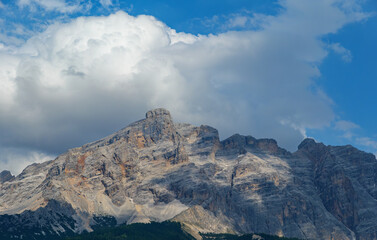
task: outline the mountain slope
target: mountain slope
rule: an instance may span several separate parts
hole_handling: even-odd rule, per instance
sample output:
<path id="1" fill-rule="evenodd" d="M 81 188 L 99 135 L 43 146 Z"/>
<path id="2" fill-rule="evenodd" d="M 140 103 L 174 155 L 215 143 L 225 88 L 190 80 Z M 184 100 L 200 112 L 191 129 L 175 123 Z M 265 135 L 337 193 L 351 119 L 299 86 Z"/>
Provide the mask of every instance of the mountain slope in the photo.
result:
<path id="1" fill-rule="evenodd" d="M 306 239 L 376 239 L 377 225 L 377 195 L 376 184 L 377 162 L 374 155 L 364 153 L 350 146 L 338 147 L 325 146 L 307 138 L 301 143 L 297 152 L 291 153 L 279 147 L 274 139 L 258 139 L 248 136 L 235 135 L 220 142 L 217 130 L 208 126 L 197 127 L 189 124 L 174 123 L 168 111 L 164 109 L 155 109 L 147 113 L 145 118 L 101 140 L 68 151 L 52 161 L 29 166 L 20 175 L 13 177 L 5 173 L 0 185 L 0 223 L 4 228 L 14 226 L 14 236 L 19 236 L 26 227 L 20 223 L 32 219 L 37 228 L 30 234 L 39 239 L 47 238 L 47 233 L 64 235 L 85 230 L 89 231 L 97 226 L 112 225 L 115 219 L 119 223 L 128 223 L 173 220 L 181 222 L 190 232 L 226 232 L 241 233 L 258 232 Z M 37 217 L 40 211 L 47 211 L 42 218 Z"/>

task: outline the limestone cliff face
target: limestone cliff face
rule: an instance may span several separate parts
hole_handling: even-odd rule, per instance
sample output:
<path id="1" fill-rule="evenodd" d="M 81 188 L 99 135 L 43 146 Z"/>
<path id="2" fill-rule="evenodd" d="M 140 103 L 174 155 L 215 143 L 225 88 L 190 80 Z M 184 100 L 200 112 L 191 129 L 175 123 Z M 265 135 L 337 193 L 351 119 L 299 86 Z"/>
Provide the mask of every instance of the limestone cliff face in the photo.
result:
<path id="1" fill-rule="evenodd" d="M 0 224 L 3 229 L 11 228 L 6 236 L 19 236 L 26 231 L 36 239 L 46 239 L 55 234 L 61 235 L 92 229 L 99 225 L 107 224 L 173 220 L 182 222 L 191 233 L 200 232 L 261 232 L 284 236 L 311 239 L 376 239 L 377 225 L 377 162 L 374 155 L 364 153 L 350 146 L 338 147 L 326 146 L 308 139 L 301 143 L 297 152 L 291 153 L 279 147 L 274 139 L 258 139 L 248 136 L 235 135 L 221 142 L 217 130 L 208 126 L 195 126 L 188 124 L 174 123 L 168 111 L 164 109 L 155 109 L 147 113 L 145 118 L 103 139 L 68 151 L 52 161 L 29 166 L 20 175 L 13 177 L 6 172 L 0 174 Z"/>
<path id="2" fill-rule="evenodd" d="M 357 239 L 377 239 L 377 203 L 376 199 L 377 162 L 375 156 L 358 150 L 350 145 L 341 147 L 326 146 L 308 139 L 303 142 L 299 147 L 299 152 L 304 154 L 312 161 L 314 174 L 315 183 L 323 203 L 327 210 L 348 228 L 354 232 Z"/>

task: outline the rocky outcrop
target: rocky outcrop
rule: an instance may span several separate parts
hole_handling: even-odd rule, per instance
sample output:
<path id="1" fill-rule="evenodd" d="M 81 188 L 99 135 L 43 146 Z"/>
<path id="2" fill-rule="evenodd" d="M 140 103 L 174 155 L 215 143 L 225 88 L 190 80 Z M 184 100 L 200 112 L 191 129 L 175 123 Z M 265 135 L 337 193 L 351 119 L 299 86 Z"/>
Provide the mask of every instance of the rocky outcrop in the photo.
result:
<path id="1" fill-rule="evenodd" d="M 14 179 L 14 177 L 11 173 L 10 171 L 4 170 L 6 171 L 2 171 L 0 174 L 0 184 L 4 183 L 5 182 L 10 181 Z"/>
<path id="2" fill-rule="evenodd" d="M 182 225 L 184 230 L 199 240 L 200 236 L 198 233 L 231 233 L 235 234 L 231 223 L 227 222 L 226 218 L 220 216 L 216 216 L 211 212 L 205 209 L 199 205 L 195 205 L 184 211 L 173 218 L 172 221 L 180 222 Z"/>
<path id="3" fill-rule="evenodd" d="M 82 222 L 76 222 L 72 216 L 75 212 L 69 204 L 58 202 L 54 200 L 50 200 L 45 206 L 34 211 L 28 210 L 24 211 L 20 214 L 7 215 L 0 215 L 0 239 L 10 239 L 15 236 L 21 236 L 18 238 L 27 239 L 38 239 L 39 237 L 54 238 L 60 235 L 69 235 L 74 233 L 75 224 Z"/>
<path id="4" fill-rule="evenodd" d="M 29 166 L 18 176 L 10 178 L 8 173 L 1 173 L 0 196 L 0 222 L 5 226 L 15 225 L 9 237 L 20 237 L 25 221 L 33 222 L 32 228 L 35 239 L 46 239 L 53 235 L 65 235 L 73 232 L 90 231 L 97 226 L 112 224 L 171 220 L 182 222 L 186 230 L 199 238 L 198 232 L 221 232 L 244 233 L 257 232 L 306 239 L 376 239 L 377 225 L 376 202 L 377 162 L 374 155 L 364 153 L 350 146 L 332 147 L 307 139 L 301 143 L 297 152 L 291 153 L 279 147 L 274 139 L 256 139 L 250 136 L 234 135 L 220 142 L 218 131 L 210 126 L 195 126 L 188 124 L 174 123 L 169 112 L 164 109 L 155 109 L 147 113 L 145 118 L 105 138 L 68 151 L 52 161 Z"/>
<path id="5" fill-rule="evenodd" d="M 284 149 L 280 148 L 277 143 L 275 139 L 256 139 L 251 136 L 244 136 L 236 134 L 221 142 L 222 147 L 221 150 L 217 152 L 218 155 L 237 154 L 244 154 L 249 151 L 255 153 L 265 153 L 273 155 L 288 156 L 291 154 Z"/>

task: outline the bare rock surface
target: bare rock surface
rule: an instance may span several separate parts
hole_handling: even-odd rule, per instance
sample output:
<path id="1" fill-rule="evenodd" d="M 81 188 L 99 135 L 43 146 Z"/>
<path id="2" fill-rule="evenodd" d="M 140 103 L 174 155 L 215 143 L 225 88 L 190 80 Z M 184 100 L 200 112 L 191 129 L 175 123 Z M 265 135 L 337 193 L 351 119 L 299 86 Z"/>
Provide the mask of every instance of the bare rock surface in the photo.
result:
<path id="1" fill-rule="evenodd" d="M 377 225 L 377 162 L 374 155 L 365 153 L 350 146 L 332 147 L 307 139 L 301 143 L 297 152 L 291 153 L 279 147 L 274 139 L 256 139 L 250 136 L 235 135 L 220 142 L 218 131 L 210 126 L 197 126 L 181 123 L 174 123 L 169 112 L 164 109 L 156 109 L 146 113 L 146 117 L 103 139 L 68 151 L 51 161 L 30 165 L 19 175 L 14 177 L 8 172 L 0 173 L 0 223 L 4 228 L 13 226 L 13 237 L 20 237 L 21 229 L 26 229 L 38 239 L 46 239 L 52 234 L 62 235 L 92 229 L 100 225 L 109 225 L 113 220 L 119 223 L 129 223 L 172 220 L 182 222 L 189 232 L 245 233 L 257 232 L 306 239 L 376 239 Z M 23 222 L 34 222 L 29 226 Z"/>
<path id="2" fill-rule="evenodd" d="M 4 170 L 6 171 L 2 171 L 0 174 L 0 184 L 1 184 L 8 181 L 12 180 L 14 177 L 11 173 L 10 171 Z"/>

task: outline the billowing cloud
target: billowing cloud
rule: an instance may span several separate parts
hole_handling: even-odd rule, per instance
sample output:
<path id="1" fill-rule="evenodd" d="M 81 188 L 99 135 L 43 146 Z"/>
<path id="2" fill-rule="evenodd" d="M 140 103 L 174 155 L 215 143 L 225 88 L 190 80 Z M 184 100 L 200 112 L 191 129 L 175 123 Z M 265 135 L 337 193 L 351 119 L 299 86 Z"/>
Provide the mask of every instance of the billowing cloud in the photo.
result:
<path id="1" fill-rule="evenodd" d="M 32 37 L 22 46 L 10 49 L 0 48 L 0 143 L 1 149 L 10 149 L 14 152 L 29 149 L 31 153 L 58 154 L 70 147 L 77 146 L 111 133 L 142 117 L 147 110 L 157 107 L 169 108 L 176 121 L 211 125 L 219 129 L 222 139 L 234 133 L 248 134 L 258 137 L 274 137 L 284 147 L 293 150 L 305 135 L 306 129 L 321 128 L 329 125 L 335 116 L 332 107 L 332 102 L 321 89 L 316 86 L 314 79 L 320 75 L 318 66 L 327 54 L 327 47 L 319 39 L 326 34 L 335 33 L 345 24 L 365 18 L 355 4 L 345 5 L 339 0 L 324 0 L 312 1 L 291 0 L 280 2 L 286 9 L 277 16 L 270 16 L 267 21 L 262 21 L 259 29 L 254 31 L 226 32 L 218 35 L 198 36 L 177 32 L 151 16 L 134 17 L 122 12 L 103 17 L 81 17 L 64 24 L 53 24 L 44 31 Z M 10 154 L 2 157 L 10 160 Z"/>

